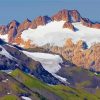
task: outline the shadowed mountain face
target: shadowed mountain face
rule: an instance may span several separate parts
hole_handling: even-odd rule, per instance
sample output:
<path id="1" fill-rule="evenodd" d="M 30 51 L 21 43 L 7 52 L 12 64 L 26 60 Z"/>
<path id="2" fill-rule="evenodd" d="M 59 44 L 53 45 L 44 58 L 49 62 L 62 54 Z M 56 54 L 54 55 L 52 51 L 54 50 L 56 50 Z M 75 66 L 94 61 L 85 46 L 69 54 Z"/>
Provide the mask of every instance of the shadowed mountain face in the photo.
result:
<path id="1" fill-rule="evenodd" d="M 5 45 L 2 45 L 1 52 L 3 52 L 3 49 L 7 50 L 6 51 L 12 58 L 9 57 L 8 59 L 8 56 L 3 54 L 3 53 L 0 54 L 0 61 L 1 59 L 0 66 L 0 70 L 14 70 L 18 68 L 19 69 L 26 73 L 29 73 L 35 76 L 41 80 L 42 81 L 49 84 L 60 84 L 62 83 L 51 74 L 43 68 L 43 67 L 40 62 L 36 61 L 31 58 L 30 58 L 22 52 L 22 51 L 15 47 L 7 44 L 3 44 Z"/>

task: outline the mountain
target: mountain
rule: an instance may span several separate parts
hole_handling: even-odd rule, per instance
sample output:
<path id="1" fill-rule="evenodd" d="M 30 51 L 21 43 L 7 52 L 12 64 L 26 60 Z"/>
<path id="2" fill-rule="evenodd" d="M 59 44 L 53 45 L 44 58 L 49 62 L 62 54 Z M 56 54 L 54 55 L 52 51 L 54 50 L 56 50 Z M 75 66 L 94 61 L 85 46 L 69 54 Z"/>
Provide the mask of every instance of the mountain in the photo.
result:
<path id="1" fill-rule="evenodd" d="M 1 87 L 0 94 L 0 100 L 21 100 L 21 99 L 25 100 L 29 99 L 30 100 L 63 100 L 61 99 L 66 100 L 66 98 L 68 98 L 68 100 L 74 99 L 73 98 L 77 100 L 77 99 L 82 100 L 86 99 L 90 100 L 91 99 L 95 100 L 99 100 L 100 96 L 99 97 L 100 87 L 100 77 L 98 73 L 91 72 L 91 71 L 76 67 L 76 65 L 68 61 L 65 61 L 58 55 L 50 53 L 30 52 L 30 50 L 26 50 L 15 45 L 11 45 L 2 41 L 2 44 L 0 44 L 0 49 L 1 47 L 0 54 L 0 89 Z"/>
<path id="2" fill-rule="evenodd" d="M 81 39 L 88 42 L 89 45 L 94 42 L 98 42 L 100 40 L 98 39 L 100 36 L 99 37 L 100 29 L 100 24 L 98 23 L 94 23 L 88 19 L 87 18 L 83 18 L 77 10 L 69 10 L 63 9 L 65 10 L 62 10 L 50 17 L 46 16 L 40 16 L 35 19 L 32 21 L 31 21 L 28 19 L 27 18 L 24 22 L 20 23 L 15 20 L 11 21 L 8 25 L 4 26 L 0 26 L 0 37 L 6 41 L 11 43 L 15 43 L 26 48 L 28 48 L 34 46 L 42 46 L 48 43 L 52 44 L 50 45 L 63 46 L 66 39 L 71 38 L 72 38 L 74 42 L 79 41 L 77 40 Z M 47 38 L 44 42 L 44 37 Z M 94 40 L 90 40 L 93 38 L 94 36 Z M 94 33 L 96 34 L 95 36 L 93 35 Z M 41 35 L 42 33 L 44 35 Z M 55 41 L 53 40 L 56 39 Z M 58 42 L 61 41 L 60 43 Z M 41 34 L 40 33 L 41 30 Z M 54 35 L 51 35 L 52 34 Z M 86 34 L 88 35 L 85 35 Z M 60 37 L 57 37 L 58 36 Z"/>
<path id="3" fill-rule="evenodd" d="M 1 26 L 0 31 L 1 29 L 1 33 L 0 37 L 6 41 L 12 44 L 15 44 L 19 46 L 27 49 L 32 48 L 36 49 L 43 48 L 44 48 L 45 51 L 55 53 L 61 55 L 64 59 L 68 60 L 77 66 L 94 71 L 100 72 L 100 64 L 99 60 L 100 58 L 99 54 L 100 46 L 99 42 L 100 32 L 100 24 L 98 23 L 94 23 L 88 19 L 87 18 L 83 18 L 77 10 L 69 10 L 63 9 L 65 10 L 62 10 L 50 17 L 46 16 L 40 16 L 38 17 L 32 21 L 31 21 L 28 19 L 27 18 L 24 22 L 20 23 L 15 20 L 11 21 L 8 25 L 5 26 Z"/>
<path id="4" fill-rule="evenodd" d="M 100 33 L 100 23 L 94 23 L 87 18 L 83 18 L 77 10 L 68 10 L 64 9 L 50 17 L 48 16 L 40 16 L 36 18 L 32 21 L 27 19 L 21 23 L 15 20 L 11 21 L 9 24 L 0 26 L 0 83 L 0 100 L 67 100 L 99 100 L 100 98 L 100 52 L 100 45 L 99 41 Z"/>

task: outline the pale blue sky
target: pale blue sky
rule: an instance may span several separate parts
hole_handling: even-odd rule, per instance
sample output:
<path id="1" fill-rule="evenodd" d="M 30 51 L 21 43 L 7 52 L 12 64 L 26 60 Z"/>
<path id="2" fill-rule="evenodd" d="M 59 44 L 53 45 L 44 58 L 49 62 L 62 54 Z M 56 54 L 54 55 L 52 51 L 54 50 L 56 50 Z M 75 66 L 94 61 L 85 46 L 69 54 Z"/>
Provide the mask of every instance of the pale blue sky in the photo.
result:
<path id="1" fill-rule="evenodd" d="M 87 17 L 91 19 L 91 20 L 98 21 L 100 22 L 100 0 L 0 0 L 0 24 L 6 24 L 12 20 L 15 19 L 19 21 L 20 22 L 24 21 L 27 18 L 31 19 L 31 20 L 40 15 L 47 15 L 51 16 L 52 15 L 58 11 L 62 9 L 77 9 L 83 17 Z"/>

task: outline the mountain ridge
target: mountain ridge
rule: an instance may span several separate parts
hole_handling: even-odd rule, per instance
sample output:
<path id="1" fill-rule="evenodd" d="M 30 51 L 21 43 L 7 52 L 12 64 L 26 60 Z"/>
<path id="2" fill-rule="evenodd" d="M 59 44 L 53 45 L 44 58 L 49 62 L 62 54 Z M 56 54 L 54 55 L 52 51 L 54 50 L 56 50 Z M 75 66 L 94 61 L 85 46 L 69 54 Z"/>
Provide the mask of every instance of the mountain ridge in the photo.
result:
<path id="1" fill-rule="evenodd" d="M 60 55 L 66 60 L 67 60 L 80 67 L 83 68 L 95 71 L 100 71 L 99 65 L 100 67 L 99 58 L 99 48 L 100 50 L 99 43 L 100 33 L 100 29 L 91 28 L 97 24 L 91 22 L 89 19 L 83 18 L 81 16 L 77 10 L 67 10 L 63 9 L 65 10 L 60 11 L 51 17 L 44 16 L 40 16 L 35 19 L 32 21 L 31 21 L 28 19 L 26 19 L 23 23 L 19 24 L 20 23 L 15 20 L 14 20 L 8 24 L 6 28 L 5 29 L 3 25 L 3 30 L 0 32 L 4 32 L 2 36 L 1 34 L 0 36 L 2 39 L 4 35 L 6 37 L 3 38 L 8 40 L 7 42 L 9 43 L 18 45 L 25 49 L 27 49 L 32 48 L 38 50 L 39 48 L 43 48 L 40 50 L 43 50 L 47 52 L 51 52 L 55 54 L 55 53 Z M 28 27 L 32 26 L 34 29 Z M 91 44 L 95 42 L 97 43 L 93 44 Z M 7 27 L 8 29 L 8 30 L 6 29 Z M 27 65 L 26 62 L 25 65 Z M 88 24 L 88 28 L 87 26 Z"/>
<path id="2" fill-rule="evenodd" d="M 23 31 L 29 29 L 27 28 L 35 29 L 39 26 L 43 26 L 53 21 L 65 21 L 65 25 L 64 23 L 63 28 L 65 28 L 75 31 L 75 29 L 73 25 L 72 26 L 72 22 L 81 22 L 81 24 L 87 27 L 100 29 L 100 24 L 98 23 L 94 23 L 88 19 L 87 18 L 83 18 L 77 10 L 68 10 L 64 9 L 62 10 L 50 17 L 48 16 L 39 16 L 32 20 L 32 21 L 28 19 L 27 19 L 21 23 L 17 22 L 19 21 L 13 20 L 7 25 L 4 25 L 0 26 L 0 34 L 3 35 L 7 34 L 9 36 L 5 37 L 9 39 L 7 41 L 11 43 L 15 43 L 20 44 L 21 41 L 21 43 L 25 42 L 26 43 L 24 44 L 29 44 L 29 41 L 26 42 L 22 39 L 20 35 L 21 35 Z"/>

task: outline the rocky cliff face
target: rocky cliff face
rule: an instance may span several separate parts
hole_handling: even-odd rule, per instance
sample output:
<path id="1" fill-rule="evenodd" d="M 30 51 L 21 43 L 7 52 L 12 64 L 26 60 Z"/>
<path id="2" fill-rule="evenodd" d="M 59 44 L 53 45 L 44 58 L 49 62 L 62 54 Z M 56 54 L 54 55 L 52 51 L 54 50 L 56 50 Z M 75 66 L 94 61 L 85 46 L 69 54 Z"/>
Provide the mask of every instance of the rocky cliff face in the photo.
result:
<path id="1" fill-rule="evenodd" d="M 82 18 L 81 21 L 81 23 L 85 26 L 92 28 L 95 28 L 100 29 L 100 23 L 94 23 L 90 21 L 90 20 L 86 18 Z"/>
<path id="2" fill-rule="evenodd" d="M 63 20 L 64 21 L 69 22 L 69 12 L 68 11 L 64 9 L 65 10 L 60 11 L 51 17 L 53 19 L 51 20 L 59 21 Z"/>
<path id="3" fill-rule="evenodd" d="M 2 35 L 6 34 L 8 30 L 7 26 L 3 25 L 1 26 L 0 27 L 0 34 Z"/>
<path id="4" fill-rule="evenodd" d="M 75 30 L 74 26 L 70 23 L 69 22 L 65 22 L 63 26 L 63 28 L 65 28 L 69 29 L 73 31 L 75 31 Z"/>
<path id="5" fill-rule="evenodd" d="M 31 23 L 32 22 L 28 19 L 27 19 L 19 25 L 18 29 L 18 33 L 22 32 L 24 30 L 28 29 Z"/>
<path id="6" fill-rule="evenodd" d="M 32 21 L 31 25 L 28 27 L 34 29 L 41 25 L 45 25 L 49 22 L 53 20 L 49 17 L 47 16 L 40 16 L 38 17 Z"/>
<path id="7" fill-rule="evenodd" d="M 52 16 L 52 20 L 59 21 L 64 20 L 62 21 L 71 22 L 80 22 L 81 17 L 77 10 L 69 10 L 63 9 L 65 10 L 60 11 L 56 14 Z"/>
<path id="8" fill-rule="evenodd" d="M 8 31 L 7 30 L 8 38 L 8 42 L 13 43 L 14 39 L 17 34 L 17 31 L 19 24 L 20 23 L 15 20 L 14 20 L 12 21 L 7 25 Z"/>
<path id="9" fill-rule="evenodd" d="M 66 42 L 64 47 L 59 47 L 55 46 L 57 47 L 53 47 L 49 50 L 55 53 L 57 53 L 63 56 L 65 59 L 70 61 L 77 66 L 81 67 L 82 68 L 89 69 L 95 71 L 100 71 L 100 52 L 99 54 L 100 48 L 100 44 L 98 43 L 99 44 L 95 44 L 90 48 L 88 50 L 87 45 L 84 41 L 81 40 L 76 43 L 76 44 L 72 42 L 71 38 L 70 40 L 69 38 Z"/>

